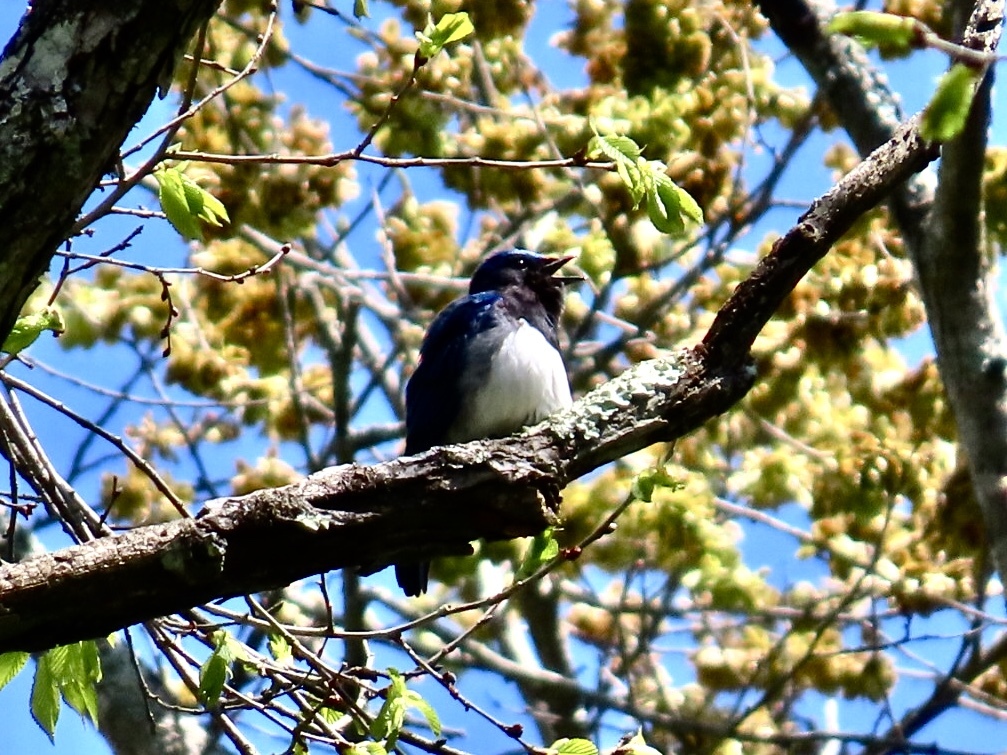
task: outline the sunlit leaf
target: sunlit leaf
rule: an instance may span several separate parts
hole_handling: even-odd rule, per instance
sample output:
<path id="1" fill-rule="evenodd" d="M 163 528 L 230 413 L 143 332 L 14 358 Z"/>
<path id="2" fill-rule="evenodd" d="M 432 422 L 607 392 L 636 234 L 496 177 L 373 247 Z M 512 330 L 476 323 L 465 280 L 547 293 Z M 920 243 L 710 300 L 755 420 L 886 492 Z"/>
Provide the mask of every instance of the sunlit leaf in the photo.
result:
<path id="1" fill-rule="evenodd" d="M 405 723 L 407 704 L 405 697 L 407 690 L 405 681 L 401 674 L 394 669 L 388 669 L 391 683 L 387 689 L 385 700 L 378 714 L 373 720 L 370 727 L 370 734 L 375 739 L 384 741 L 388 750 L 393 748 Z"/>
<path id="2" fill-rule="evenodd" d="M 431 19 L 422 32 L 415 33 L 420 42 L 419 55 L 425 58 L 432 58 L 448 44 L 465 38 L 474 32 L 474 27 L 467 13 L 463 12 L 445 14 L 434 24 Z"/>
<path id="3" fill-rule="evenodd" d="M 382 742 L 361 742 L 352 744 L 344 751 L 346 755 L 387 755 L 388 750 Z"/>
<path id="4" fill-rule="evenodd" d="M 559 554 L 559 545 L 553 536 L 554 530 L 550 527 L 537 535 L 532 539 L 517 571 L 516 579 L 523 579 L 531 575 L 544 565 L 554 559 Z"/>
<path id="5" fill-rule="evenodd" d="M 163 167 L 154 172 L 159 188 L 158 194 L 162 209 L 169 221 L 181 235 L 187 238 L 198 239 L 203 237 L 198 221 L 202 221 L 214 226 L 222 226 L 222 221 L 229 222 L 229 217 L 223 204 L 215 197 L 178 169 L 169 167 Z"/>
<path id="6" fill-rule="evenodd" d="M 697 203 L 685 190 L 678 186 L 666 175 L 664 165 L 658 162 L 646 162 L 641 160 L 641 172 L 645 174 L 645 184 L 647 188 L 647 206 L 648 216 L 657 229 L 670 235 L 682 235 L 690 225 L 699 224 L 703 222 L 703 214 Z"/>
<path id="7" fill-rule="evenodd" d="M 200 669 L 199 692 L 200 699 L 208 706 L 213 706 L 218 702 L 228 679 L 232 676 L 231 666 L 235 660 L 241 657 L 245 653 L 238 642 L 227 632 L 220 630 L 211 635 L 215 645 L 214 650 Z"/>
<path id="8" fill-rule="evenodd" d="M 979 71 L 960 63 L 955 65 L 943 75 L 933 96 L 924 111 L 920 125 L 920 133 L 925 139 L 939 142 L 948 141 L 961 132 L 967 120 L 972 101 L 980 75 Z"/>
<path id="9" fill-rule="evenodd" d="M 273 634 L 269 636 L 268 644 L 269 650 L 273 658 L 278 662 L 282 664 L 288 663 L 292 658 L 292 654 L 290 645 L 284 636 L 279 634 Z"/>
<path id="10" fill-rule="evenodd" d="M 597 747 L 589 740 L 577 738 L 563 738 L 553 743 L 549 748 L 550 753 L 557 755 L 598 755 L 599 751 Z"/>
<path id="11" fill-rule="evenodd" d="M 417 692 L 413 690 L 409 690 L 404 697 L 409 707 L 417 710 L 426 718 L 427 723 L 435 737 L 440 737 L 442 730 L 441 722 L 435 709 Z"/>
<path id="12" fill-rule="evenodd" d="M 81 715 L 86 715 L 97 725 L 98 708 L 96 686 L 102 677 L 100 662 L 96 643 L 92 641 L 82 641 L 57 649 L 62 651 L 60 668 L 53 666 L 54 679 L 67 703 Z"/>
<path id="13" fill-rule="evenodd" d="M 24 652 L 13 651 L 0 655 L 0 689 L 7 685 L 26 665 L 30 655 Z"/>
<path id="14" fill-rule="evenodd" d="M 60 697 L 59 690 L 52 673 L 50 653 L 46 653 L 38 657 L 31 695 L 30 707 L 32 718 L 54 743 L 54 734 L 60 711 Z"/>
<path id="15" fill-rule="evenodd" d="M 65 324 L 59 310 L 52 308 L 46 308 L 40 312 L 19 317 L 4 342 L 2 348 L 5 353 L 16 354 L 29 346 L 44 332 L 48 330 L 58 335 L 64 332 Z"/>
<path id="16" fill-rule="evenodd" d="M 191 239 L 201 238 L 201 231 L 195 218 L 190 211 L 181 172 L 174 168 L 164 168 L 153 172 L 158 184 L 158 196 L 161 207 L 170 223 L 183 237 Z"/>
<path id="17" fill-rule="evenodd" d="M 826 28 L 828 32 L 854 36 L 869 46 L 883 45 L 897 51 L 909 51 L 918 38 L 918 23 L 915 19 L 886 13 L 867 11 L 839 12 L 832 18 Z"/>

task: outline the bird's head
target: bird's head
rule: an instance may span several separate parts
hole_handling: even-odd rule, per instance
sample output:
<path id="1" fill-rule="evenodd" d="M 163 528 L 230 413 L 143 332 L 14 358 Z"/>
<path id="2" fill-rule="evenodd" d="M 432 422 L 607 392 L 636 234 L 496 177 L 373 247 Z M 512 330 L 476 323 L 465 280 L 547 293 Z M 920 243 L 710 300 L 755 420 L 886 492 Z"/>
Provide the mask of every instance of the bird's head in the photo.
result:
<path id="1" fill-rule="evenodd" d="M 470 282 L 469 293 L 473 294 L 489 291 L 502 291 L 515 287 L 526 287 L 542 297 L 554 292 L 561 295 L 561 288 L 564 284 L 581 280 L 581 277 L 559 276 L 553 274 L 571 260 L 573 256 L 549 257 L 525 250 L 518 249 L 496 253 L 484 260 L 475 271 Z"/>

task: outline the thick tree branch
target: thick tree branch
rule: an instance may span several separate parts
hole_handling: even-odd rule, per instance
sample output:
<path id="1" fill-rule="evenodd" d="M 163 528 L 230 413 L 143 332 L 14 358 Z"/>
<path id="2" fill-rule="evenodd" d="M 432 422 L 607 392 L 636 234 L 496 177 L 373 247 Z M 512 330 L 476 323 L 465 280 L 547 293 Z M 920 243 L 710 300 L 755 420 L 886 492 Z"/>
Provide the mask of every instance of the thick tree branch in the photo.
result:
<path id="1" fill-rule="evenodd" d="M 596 390 L 573 407 L 527 433 L 506 439 L 453 446 L 374 466 L 347 465 L 327 469 L 291 486 L 209 502 L 198 518 L 147 527 L 0 567 L 0 651 L 42 648 L 108 633 L 125 626 L 215 599 L 278 587 L 325 570 L 354 567 L 372 569 L 400 559 L 467 552 L 469 541 L 480 538 L 498 539 L 535 534 L 554 521 L 560 487 L 605 463 L 653 443 L 678 438 L 729 407 L 746 393 L 754 378 L 747 368 L 724 374 L 688 350 L 663 360 L 644 363 Z"/>
<path id="2" fill-rule="evenodd" d="M 0 59 L 0 334 L 7 334 L 18 314 L 103 173 L 113 171 L 120 144 L 148 107 L 159 87 L 163 90 L 170 84 L 172 71 L 194 31 L 212 15 L 220 0 L 147 0 L 113 5 L 103 0 L 39 0 L 33 4 Z"/>

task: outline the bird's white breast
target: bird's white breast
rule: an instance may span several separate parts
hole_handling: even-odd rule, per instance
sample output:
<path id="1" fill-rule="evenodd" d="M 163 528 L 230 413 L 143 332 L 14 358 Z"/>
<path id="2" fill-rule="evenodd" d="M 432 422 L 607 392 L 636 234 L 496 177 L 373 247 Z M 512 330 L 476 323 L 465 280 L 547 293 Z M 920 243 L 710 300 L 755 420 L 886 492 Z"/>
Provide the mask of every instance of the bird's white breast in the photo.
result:
<path id="1" fill-rule="evenodd" d="M 505 435 L 516 431 L 523 426 L 537 423 L 559 409 L 570 405 L 572 400 L 565 368 L 560 353 L 550 344 L 539 330 L 522 319 L 516 329 L 506 336 L 491 362 L 485 381 L 471 396 L 464 406 L 455 434 L 469 436 L 452 438 L 455 442 L 464 440 Z"/>

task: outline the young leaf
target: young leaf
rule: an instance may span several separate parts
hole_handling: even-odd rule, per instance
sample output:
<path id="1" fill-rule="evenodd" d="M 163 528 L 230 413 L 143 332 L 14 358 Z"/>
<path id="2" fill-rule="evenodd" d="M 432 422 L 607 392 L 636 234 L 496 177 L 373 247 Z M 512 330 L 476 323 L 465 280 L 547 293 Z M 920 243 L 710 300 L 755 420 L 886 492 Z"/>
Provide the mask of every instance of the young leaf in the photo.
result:
<path id="1" fill-rule="evenodd" d="M 184 192 L 190 215 L 218 228 L 222 225 L 221 220 L 229 222 L 229 218 L 225 206 L 214 196 L 201 187 L 187 175 L 181 174 Z"/>
<path id="2" fill-rule="evenodd" d="M 60 709 L 60 698 L 58 686 L 52 674 L 50 652 L 39 656 L 36 662 L 36 669 L 32 689 L 30 707 L 32 717 L 53 743 L 55 727 L 58 720 Z"/>
<path id="3" fill-rule="evenodd" d="M 226 631 L 218 630 L 212 636 L 215 646 L 214 650 L 200 669 L 199 696 L 206 706 L 213 706 L 218 702 L 228 679 L 232 676 L 231 665 L 236 657 L 240 657 L 243 653 L 239 644 Z"/>
<path id="4" fill-rule="evenodd" d="M 838 12 L 826 27 L 828 32 L 858 37 L 867 46 L 883 45 L 899 52 L 908 52 L 918 37 L 916 19 L 885 13 L 868 11 Z"/>
<path id="5" fill-rule="evenodd" d="M 349 748 L 345 750 L 345 755 L 387 755 L 387 749 L 381 742 L 361 742 L 352 744 Z"/>
<path id="6" fill-rule="evenodd" d="M 424 58 L 431 58 L 441 51 L 447 44 L 463 39 L 474 32 L 474 27 L 467 13 L 463 12 L 448 13 L 441 17 L 435 25 L 430 19 L 422 32 L 416 32 L 416 36 L 420 43 L 418 54 Z"/>
<path id="7" fill-rule="evenodd" d="M 638 165 L 641 160 L 641 149 L 631 138 L 621 135 L 600 133 L 593 118 L 590 123 L 595 135 L 588 144 L 588 154 L 600 154 L 613 162 L 621 179 L 630 191 L 634 203 L 634 207 L 639 205 L 646 192 L 643 176 L 640 172 Z"/>
<path id="8" fill-rule="evenodd" d="M 96 688 L 93 683 L 77 682 L 68 682 L 60 687 L 63 698 L 72 709 L 82 716 L 87 716 L 96 726 L 98 722 L 98 705 Z"/>
<path id="9" fill-rule="evenodd" d="M 595 134 L 588 144 L 588 154 L 600 154 L 613 162 L 620 177 L 629 190 L 636 208 L 645 198 L 648 215 L 656 228 L 662 232 L 673 235 L 682 235 L 689 223 L 703 223 L 702 210 L 690 195 L 668 178 L 663 163 L 645 160 L 641 148 L 628 136 L 599 133 L 596 122 L 591 118 L 590 124 Z"/>
<path id="10" fill-rule="evenodd" d="M 684 189 L 673 182 L 664 171 L 664 166 L 658 163 L 659 169 L 657 185 L 658 193 L 663 196 L 668 193 L 675 193 L 675 203 L 678 208 L 680 216 L 694 224 L 701 225 L 704 221 L 703 211 L 693 197 Z"/>
<path id="11" fill-rule="evenodd" d="M 270 653 L 276 661 L 282 664 L 286 664 L 290 662 L 292 658 L 291 648 L 287 640 L 281 634 L 273 634 L 269 636 L 268 645 Z"/>
<path id="12" fill-rule="evenodd" d="M 65 329 L 65 324 L 58 310 L 49 307 L 37 313 L 18 317 L 10 333 L 3 343 L 2 351 L 11 354 L 17 354 L 32 344 L 44 331 L 49 330 L 59 336 Z"/>
<path id="13" fill-rule="evenodd" d="M 516 579 L 521 580 L 536 572 L 539 568 L 556 557 L 559 552 L 559 546 L 553 535 L 554 530 L 550 527 L 534 537 L 525 553 L 517 572 Z"/>
<path id="14" fill-rule="evenodd" d="M 652 223 L 661 231 L 673 235 L 682 235 L 689 224 L 702 224 L 703 218 L 702 210 L 691 196 L 683 189 L 675 184 L 666 174 L 664 165 L 658 162 L 645 162 L 641 159 L 641 171 L 645 173 L 645 184 L 648 188 L 647 195 L 647 211 Z"/>
<path id="15" fill-rule="evenodd" d="M 212 706 L 218 702 L 223 691 L 224 686 L 231 672 L 227 662 L 215 651 L 200 668 L 199 695 L 205 705 Z"/>
<path id="16" fill-rule="evenodd" d="M 943 142 L 952 139 L 964 128 L 981 72 L 958 62 L 943 75 L 933 96 L 924 111 L 920 125 L 920 134 L 927 140 Z"/>
<path id="17" fill-rule="evenodd" d="M 82 641 L 50 651 L 60 659 L 59 664 L 53 663 L 52 669 L 54 679 L 61 692 L 64 699 L 71 707 L 81 715 L 86 715 L 97 725 L 98 708 L 96 686 L 102 676 L 97 647 L 95 641 Z M 63 651 L 57 656 L 56 650 Z"/>
<path id="18" fill-rule="evenodd" d="M 664 466 L 654 466 L 640 473 L 633 482 L 632 491 L 635 498 L 643 502 L 651 502 L 654 490 L 658 488 L 668 488 L 672 490 L 682 489 L 682 482 L 671 476 Z"/>
<path id="19" fill-rule="evenodd" d="M 407 690 L 404 679 L 399 672 L 389 667 L 388 671 L 391 681 L 386 693 L 386 698 L 378 714 L 371 723 L 369 732 L 374 739 L 383 741 L 387 749 L 392 750 L 405 723 L 405 719 L 407 704 L 405 697 Z"/>
<path id="20" fill-rule="evenodd" d="M 413 690 L 408 690 L 404 698 L 410 708 L 414 708 L 420 712 L 426 720 L 428 725 L 435 737 L 440 737 L 442 731 L 442 727 L 436 710 L 417 692 Z"/>
<path id="21" fill-rule="evenodd" d="M 198 220 L 220 227 L 222 221 L 230 222 L 225 207 L 218 199 L 201 187 L 194 181 L 176 168 L 161 168 L 154 172 L 159 188 L 158 196 L 163 210 L 168 219 L 180 234 L 187 238 L 203 238 Z"/>
<path id="22" fill-rule="evenodd" d="M 597 747 L 589 740 L 577 738 L 563 738 L 553 743 L 549 748 L 551 755 L 598 755 L 599 751 Z"/>
<path id="23" fill-rule="evenodd" d="M 363 17 L 369 17 L 368 0 L 354 0 L 353 11 L 355 18 L 359 19 Z"/>
<path id="24" fill-rule="evenodd" d="M 191 239 L 201 238 L 201 231 L 194 217 L 190 212 L 181 172 L 175 168 L 163 168 L 153 172 L 158 184 L 158 196 L 162 209 L 170 223 L 183 237 Z"/>
<path id="25" fill-rule="evenodd" d="M 28 653 L 14 651 L 0 655 L 0 689 L 7 685 L 24 668 L 30 656 Z"/>

